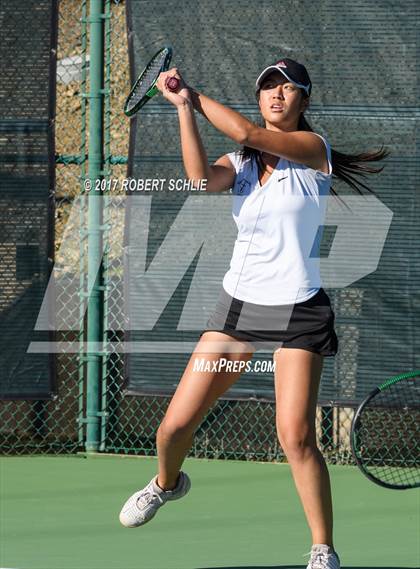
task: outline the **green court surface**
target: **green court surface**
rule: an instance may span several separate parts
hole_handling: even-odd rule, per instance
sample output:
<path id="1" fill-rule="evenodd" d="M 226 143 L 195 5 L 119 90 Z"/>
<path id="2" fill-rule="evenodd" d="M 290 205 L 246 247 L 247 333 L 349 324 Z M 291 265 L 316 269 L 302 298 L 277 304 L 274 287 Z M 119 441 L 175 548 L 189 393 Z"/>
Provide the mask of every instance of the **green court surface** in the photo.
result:
<path id="1" fill-rule="evenodd" d="M 0 567 L 18 569 L 202 569 L 306 568 L 307 558 L 304 554 L 310 550 L 310 536 L 287 463 L 281 464 L 212 460 L 186 459 L 182 468 L 191 476 L 192 489 L 184 499 L 164 505 L 150 523 L 140 528 L 128 529 L 120 525 L 118 515 L 122 505 L 133 492 L 145 486 L 157 471 L 157 458 L 108 456 L 73 457 L 4 457 L 0 459 L 1 493 Z M 341 557 L 343 569 L 361 568 L 394 569 L 412 568 L 420 566 L 420 494 L 418 490 L 394 491 L 381 488 L 368 481 L 354 466 L 329 466 L 332 481 L 335 517 L 335 546 Z"/>

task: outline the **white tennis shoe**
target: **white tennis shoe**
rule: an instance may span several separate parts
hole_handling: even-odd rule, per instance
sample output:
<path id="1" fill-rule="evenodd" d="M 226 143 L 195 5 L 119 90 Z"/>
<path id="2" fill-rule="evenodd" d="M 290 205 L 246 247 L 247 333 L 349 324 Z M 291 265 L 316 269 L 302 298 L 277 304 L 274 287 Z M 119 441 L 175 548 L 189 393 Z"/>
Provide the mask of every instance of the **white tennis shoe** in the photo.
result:
<path id="1" fill-rule="evenodd" d="M 340 560 L 336 552 L 332 548 L 327 545 L 321 544 L 316 544 L 312 546 L 310 554 L 311 555 L 307 569 L 340 569 Z"/>
<path id="2" fill-rule="evenodd" d="M 119 515 L 119 520 L 123 526 L 131 528 L 143 525 L 151 520 L 155 515 L 160 507 L 168 501 L 180 499 L 187 494 L 191 486 L 191 482 L 186 472 L 180 471 L 177 485 L 173 490 L 163 491 L 157 484 L 158 474 L 153 478 L 146 487 L 132 495 L 125 503 Z"/>

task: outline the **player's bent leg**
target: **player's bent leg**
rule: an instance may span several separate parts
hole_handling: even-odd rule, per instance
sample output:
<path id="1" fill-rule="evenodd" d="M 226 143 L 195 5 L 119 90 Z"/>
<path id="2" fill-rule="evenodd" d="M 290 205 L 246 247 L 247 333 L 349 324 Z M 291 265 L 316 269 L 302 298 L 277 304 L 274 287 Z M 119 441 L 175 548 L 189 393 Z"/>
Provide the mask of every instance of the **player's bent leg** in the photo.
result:
<path id="1" fill-rule="evenodd" d="M 221 332 L 211 332 L 203 333 L 190 359 L 158 430 L 157 439 L 159 472 L 146 487 L 132 495 L 125 503 L 120 513 L 120 522 L 126 527 L 137 527 L 150 521 L 156 514 L 159 508 L 167 502 L 181 498 L 190 490 L 191 482 L 187 474 L 180 470 L 182 463 L 192 444 L 194 432 L 209 409 L 221 395 L 231 387 L 240 376 L 246 363 L 252 356 L 254 348 L 251 344 L 237 340 Z M 201 357 L 204 361 L 200 362 Z"/>
<path id="2" fill-rule="evenodd" d="M 157 440 L 159 467 L 159 473 L 158 482 L 161 487 L 169 489 L 175 485 L 183 461 L 193 441 L 194 433 L 198 427 L 211 406 L 238 380 L 247 362 L 251 359 L 255 348 L 249 343 L 235 339 L 221 332 L 211 331 L 204 333 L 191 356 L 157 433 Z"/>

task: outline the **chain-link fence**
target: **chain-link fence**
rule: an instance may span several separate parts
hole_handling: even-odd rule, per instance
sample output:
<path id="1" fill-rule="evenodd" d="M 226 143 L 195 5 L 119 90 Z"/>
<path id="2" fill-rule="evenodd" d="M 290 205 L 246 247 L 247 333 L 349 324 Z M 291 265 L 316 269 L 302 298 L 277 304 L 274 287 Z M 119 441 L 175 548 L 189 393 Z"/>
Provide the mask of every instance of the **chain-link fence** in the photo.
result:
<path id="1" fill-rule="evenodd" d="M 55 229 L 55 244 L 56 314 L 63 327 L 56 332 L 56 341 L 72 346 L 71 351 L 56 352 L 57 374 L 57 391 L 52 400 L 13 400 L 1 402 L 1 451 L 6 454 L 41 453 L 72 453 L 85 450 L 87 422 L 96 418 L 87 416 L 86 387 L 88 356 L 82 349 L 86 340 L 87 276 L 87 246 L 88 224 L 86 202 L 75 209 L 76 200 L 84 197 L 83 182 L 87 176 L 89 105 L 89 5 L 88 1 L 60 0 L 57 60 Z M 123 292 L 124 246 L 124 225 L 120 222 L 125 200 L 119 183 L 105 194 L 102 220 L 104 248 L 103 262 L 103 344 L 97 418 L 100 423 L 99 452 L 156 455 L 156 432 L 170 400 L 166 397 L 149 395 L 136 396 L 127 394 L 123 387 L 125 361 L 123 356 L 124 330 Z M 275 423 L 275 405 L 273 400 L 236 400 L 220 399 L 209 411 L 196 433 L 190 456 L 199 457 L 270 461 L 285 459 L 278 441 Z M 106 179 L 121 180 L 127 176 L 127 158 L 129 153 L 130 123 L 121 111 L 135 70 L 130 71 L 125 2 L 105 0 L 103 9 L 104 33 L 104 175 Z M 354 410 L 352 406 L 341 407 L 324 404 L 317 409 L 317 432 L 319 445 L 330 462 L 346 463 L 352 461 L 349 443 L 349 432 Z M 343 324 L 339 330 L 341 355 L 339 364 L 350 376 L 354 375 L 352 354 L 358 339 L 352 326 Z M 335 296 L 335 312 L 350 310 L 358 301 L 344 292 Z"/>

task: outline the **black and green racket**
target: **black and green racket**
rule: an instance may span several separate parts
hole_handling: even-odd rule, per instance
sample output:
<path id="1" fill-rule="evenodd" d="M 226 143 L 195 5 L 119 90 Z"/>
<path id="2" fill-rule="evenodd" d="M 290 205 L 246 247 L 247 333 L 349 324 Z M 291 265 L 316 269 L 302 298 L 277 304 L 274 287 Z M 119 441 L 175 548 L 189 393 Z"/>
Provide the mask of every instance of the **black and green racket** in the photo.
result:
<path id="1" fill-rule="evenodd" d="M 384 487 L 394 489 L 404 489 L 420 487 L 420 369 L 412 372 L 401 374 L 391 378 L 371 392 L 359 406 L 353 420 L 351 430 L 351 447 L 354 458 L 361 471 L 372 481 Z"/>
<path id="2" fill-rule="evenodd" d="M 155 54 L 138 77 L 126 100 L 124 108 L 124 113 L 128 116 L 132 116 L 152 98 L 158 91 L 156 83 L 160 73 L 168 69 L 172 56 L 172 49 L 169 47 L 164 47 Z M 166 85 L 169 90 L 174 91 L 178 88 L 179 81 L 176 77 L 172 77 L 167 80 Z"/>

